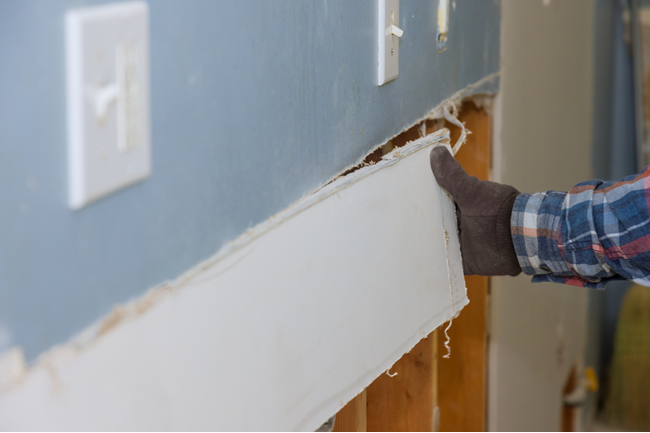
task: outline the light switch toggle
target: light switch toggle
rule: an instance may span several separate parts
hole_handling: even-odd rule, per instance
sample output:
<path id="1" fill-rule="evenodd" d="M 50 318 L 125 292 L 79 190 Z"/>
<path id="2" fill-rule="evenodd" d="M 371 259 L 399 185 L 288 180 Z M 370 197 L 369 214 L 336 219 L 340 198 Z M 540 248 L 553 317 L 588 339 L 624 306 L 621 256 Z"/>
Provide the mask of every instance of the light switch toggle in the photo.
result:
<path id="1" fill-rule="evenodd" d="M 117 83 L 113 83 L 100 87 L 95 94 L 95 113 L 97 121 L 101 123 L 105 122 L 110 108 L 112 104 L 117 102 L 119 90 Z"/>
<path id="2" fill-rule="evenodd" d="M 387 29 L 387 33 L 386 31 L 387 36 L 389 35 L 393 35 L 399 37 L 403 36 L 403 30 L 398 27 L 394 24 L 395 19 L 395 15 L 394 11 L 391 11 L 391 24 Z"/>
<path id="3" fill-rule="evenodd" d="M 403 30 L 398 27 L 394 25 L 392 25 L 387 29 L 389 30 L 389 34 L 392 35 L 399 37 L 401 37 L 403 34 Z"/>
<path id="4" fill-rule="evenodd" d="M 129 150 L 138 144 L 137 135 L 138 107 L 138 93 L 137 62 L 136 58 L 137 46 L 133 44 L 119 44 L 116 50 L 116 82 L 99 87 L 94 95 L 94 102 L 96 119 L 101 125 L 106 121 L 110 108 L 113 104 L 117 105 L 118 146 L 121 151 Z"/>

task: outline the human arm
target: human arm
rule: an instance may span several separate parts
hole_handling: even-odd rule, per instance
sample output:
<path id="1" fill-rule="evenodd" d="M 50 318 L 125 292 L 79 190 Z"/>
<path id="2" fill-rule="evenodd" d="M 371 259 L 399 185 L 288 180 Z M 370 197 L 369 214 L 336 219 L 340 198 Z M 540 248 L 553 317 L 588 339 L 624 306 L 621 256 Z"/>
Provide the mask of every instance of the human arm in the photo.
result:
<path id="1" fill-rule="evenodd" d="M 518 260 L 524 273 L 532 275 L 534 282 L 554 282 L 602 289 L 608 281 L 627 279 L 646 286 L 650 286 L 650 166 L 641 173 L 627 177 L 615 182 L 596 180 L 580 183 L 566 192 L 550 191 L 532 194 L 521 194 L 514 203 L 511 224 L 512 237 Z"/>
<path id="2" fill-rule="evenodd" d="M 478 180 L 467 175 L 445 148 L 433 148 L 431 155 L 431 166 L 438 183 L 453 196 L 457 204 L 464 270 L 466 274 L 493 275 L 510 275 L 494 267 L 476 270 L 465 265 L 473 261 L 490 259 L 496 263 L 505 261 L 512 263 L 513 257 L 525 274 L 532 275 L 535 282 L 549 281 L 588 287 L 601 288 L 610 280 L 629 279 L 643 285 L 650 285 L 650 167 L 637 175 L 628 177 L 616 182 L 590 181 L 579 184 L 567 192 L 550 191 L 533 194 L 520 194 L 512 187 Z M 509 226 L 513 247 L 511 256 L 504 247 L 500 249 L 501 255 L 496 255 L 484 246 L 501 244 L 504 237 L 498 238 L 492 227 L 503 229 L 504 198 L 508 190 L 500 187 L 512 188 L 517 193 L 511 210 Z M 489 209 L 501 209 L 500 225 L 495 225 L 497 218 L 477 220 L 482 227 L 480 233 L 494 233 L 482 242 L 483 246 L 476 244 L 475 224 L 465 224 L 465 214 L 490 216 Z M 486 195 L 486 191 L 502 191 L 498 194 Z M 485 190 L 485 185 L 497 185 Z"/>

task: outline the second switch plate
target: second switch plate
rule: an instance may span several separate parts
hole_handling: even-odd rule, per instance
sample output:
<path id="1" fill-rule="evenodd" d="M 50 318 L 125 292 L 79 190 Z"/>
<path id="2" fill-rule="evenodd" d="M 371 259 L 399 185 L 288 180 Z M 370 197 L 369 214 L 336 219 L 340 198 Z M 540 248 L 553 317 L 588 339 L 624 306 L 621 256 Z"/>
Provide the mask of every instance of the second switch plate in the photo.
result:
<path id="1" fill-rule="evenodd" d="M 67 58 L 69 202 L 72 209 L 78 209 L 95 200 L 149 176 L 151 171 L 151 158 L 149 104 L 149 66 L 148 7 L 145 2 L 135 1 L 68 11 L 66 18 L 66 54 Z"/>
<path id="2" fill-rule="evenodd" d="M 398 76 L 399 68 L 399 39 L 402 35 L 402 31 L 399 27 L 399 0 L 377 0 L 378 6 L 378 85 L 380 86 L 394 79 Z"/>

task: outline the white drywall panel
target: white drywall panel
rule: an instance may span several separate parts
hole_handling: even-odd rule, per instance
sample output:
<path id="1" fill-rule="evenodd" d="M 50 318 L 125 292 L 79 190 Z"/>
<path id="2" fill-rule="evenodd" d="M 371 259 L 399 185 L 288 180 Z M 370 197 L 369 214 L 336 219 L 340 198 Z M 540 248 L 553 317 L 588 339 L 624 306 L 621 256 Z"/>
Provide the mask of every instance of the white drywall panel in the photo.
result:
<path id="1" fill-rule="evenodd" d="M 589 1 L 528 1 L 505 0 L 502 4 L 502 65 L 501 86 L 495 109 L 495 180 L 513 185 L 523 192 L 566 190 L 578 183 L 590 179 L 593 84 L 593 36 L 594 3 Z M 562 404 L 562 389 L 573 365 L 581 362 L 586 342 L 587 289 L 555 284 L 531 284 L 529 276 L 521 275 L 515 278 L 494 278 L 492 282 L 491 323 L 489 365 L 488 422 L 491 431 L 554 431 L 559 429 Z"/>
<path id="2" fill-rule="evenodd" d="M 342 177 L 245 234 L 225 251 L 174 284 L 154 290 L 141 299 L 116 309 L 110 316 L 67 345 L 50 351 L 25 373 L 19 375 L 0 392 L 0 430 L 314 430 L 440 324 L 457 314 L 467 302 L 452 200 L 436 185 L 429 167 L 429 152 L 432 146 L 448 143 L 448 131 L 444 130 L 398 149 L 378 163 Z"/>

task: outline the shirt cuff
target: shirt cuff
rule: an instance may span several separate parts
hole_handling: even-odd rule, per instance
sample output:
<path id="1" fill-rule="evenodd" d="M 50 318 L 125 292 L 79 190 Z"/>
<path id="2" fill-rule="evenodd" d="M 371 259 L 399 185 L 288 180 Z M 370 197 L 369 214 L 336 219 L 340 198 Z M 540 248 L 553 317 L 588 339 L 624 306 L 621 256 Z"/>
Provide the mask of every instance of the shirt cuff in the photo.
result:
<path id="1" fill-rule="evenodd" d="M 532 282 L 552 282 L 584 287 L 603 288 L 606 282 L 603 278 L 596 281 L 590 281 L 577 274 L 565 261 L 558 245 L 558 236 L 562 206 L 567 192 L 548 191 L 543 193 L 527 194 L 520 194 L 516 199 L 511 216 L 511 233 L 516 255 L 522 270 L 525 274 L 533 276 Z"/>

